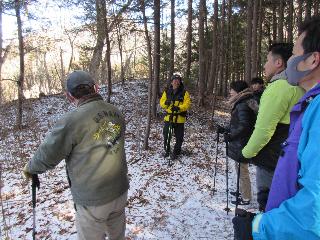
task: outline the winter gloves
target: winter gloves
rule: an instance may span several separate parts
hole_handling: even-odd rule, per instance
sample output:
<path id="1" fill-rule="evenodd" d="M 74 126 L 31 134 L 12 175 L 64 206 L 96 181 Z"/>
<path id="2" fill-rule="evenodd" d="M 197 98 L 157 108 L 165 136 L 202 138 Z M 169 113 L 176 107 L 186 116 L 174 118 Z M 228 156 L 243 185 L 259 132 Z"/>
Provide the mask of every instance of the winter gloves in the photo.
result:
<path id="1" fill-rule="evenodd" d="M 244 163 L 250 163 L 251 161 L 251 159 L 245 158 L 242 153 L 241 151 L 240 154 L 240 155 L 238 159 L 237 158 L 237 162 Z"/>
<path id="2" fill-rule="evenodd" d="M 252 222 L 255 215 L 255 214 L 242 209 L 236 209 L 236 215 L 232 220 L 234 231 L 234 239 L 237 240 L 249 240 L 253 239 L 252 236 Z"/>
<path id="3" fill-rule="evenodd" d="M 177 106 L 172 106 L 171 109 L 172 112 L 177 112 L 181 109 Z M 170 106 L 173 102 L 169 99 L 168 98 L 165 102 L 165 105 Z"/>
<path id="4" fill-rule="evenodd" d="M 232 140 L 231 135 L 229 132 L 224 132 L 224 141 L 226 142 L 230 142 Z"/>
<path id="5" fill-rule="evenodd" d="M 165 101 L 165 105 L 169 106 L 171 104 L 171 100 L 169 99 L 168 99 Z"/>
<path id="6" fill-rule="evenodd" d="M 177 106 L 172 106 L 171 110 L 173 111 L 171 112 L 177 112 L 181 109 Z"/>
<path id="7" fill-rule="evenodd" d="M 26 180 L 31 180 L 32 179 L 32 175 L 28 170 L 27 165 L 28 167 L 28 162 L 23 169 L 23 172 L 22 173 L 24 178 L 26 178 Z"/>
<path id="8" fill-rule="evenodd" d="M 228 129 L 222 126 L 218 125 L 217 128 L 217 133 L 220 134 L 227 132 L 228 132 Z"/>

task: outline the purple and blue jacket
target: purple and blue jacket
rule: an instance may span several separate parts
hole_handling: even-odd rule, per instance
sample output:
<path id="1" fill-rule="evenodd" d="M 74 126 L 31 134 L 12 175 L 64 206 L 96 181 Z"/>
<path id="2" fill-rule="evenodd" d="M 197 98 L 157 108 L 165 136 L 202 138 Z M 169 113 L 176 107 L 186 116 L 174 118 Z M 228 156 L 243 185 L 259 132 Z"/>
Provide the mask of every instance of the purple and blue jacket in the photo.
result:
<path id="1" fill-rule="evenodd" d="M 283 145 L 283 153 L 278 162 L 269 195 L 266 211 L 264 214 L 259 214 L 254 218 L 252 234 L 254 240 L 306 240 L 320 240 L 320 149 L 319 145 L 320 141 L 320 84 L 318 84 L 304 95 L 301 99 L 293 108 L 291 112 L 291 120 L 289 136 Z"/>
<path id="2" fill-rule="evenodd" d="M 298 155 L 297 151 L 302 130 L 302 119 L 304 115 L 305 110 L 312 99 L 320 93 L 320 88 L 318 84 L 317 86 L 306 93 L 292 109 L 290 115 L 290 124 L 289 135 L 286 141 L 282 145 L 282 152 L 277 164 L 267 202 L 266 211 L 270 211 L 271 209 L 276 208 L 285 200 L 290 198 L 296 194 L 299 189 L 298 182 L 298 172 L 300 168 L 298 159 Z"/>

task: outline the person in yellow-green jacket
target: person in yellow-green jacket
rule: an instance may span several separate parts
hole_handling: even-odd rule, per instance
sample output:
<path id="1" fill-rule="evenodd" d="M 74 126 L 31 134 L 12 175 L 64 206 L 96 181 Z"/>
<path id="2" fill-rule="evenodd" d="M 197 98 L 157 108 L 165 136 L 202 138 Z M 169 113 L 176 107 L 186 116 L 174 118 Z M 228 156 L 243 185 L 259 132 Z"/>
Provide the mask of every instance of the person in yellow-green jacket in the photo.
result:
<path id="1" fill-rule="evenodd" d="M 181 76 L 178 74 L 174 74 L 171 78 L 171 85 L 164 91 L 160 100 L 160 106 L 166 111 L 166 115 L 164 118 L 164 126 L 163 131 L 164 141 L 165 157 L 168 157 L 170 153 L 170 145 L 169 130 L 171 126 L 173 128 L 176 141 L 171 157 L 172 160 L 176 159 L 181 152 L 181 148 L 184 138 L 184 124 L 186 120 L 186 114 L 191 104 L 190 95 L 185 89 L 182 80 Z"/>
<path id="2" fill-rule="evenodd" d="M 281 145 L 288 136 L 290 120 L 290 112 L 292 108 L 305 93 L 299 86 L 293 86 L 288 83 L 285 71 L 287 61 L 292 54 L 292 49 L 293 45 L 289 43 L 277 43 L 270 46 L 266 64 L 264 66 L 265 73 L 266 77 L 269 82 L 261 97 L 257 118 L 254 130 L 247 144 L 242 150 L 243 157 L 249 159 L 257 166 L 256 173 L 257 199 L 260 211 L 264 211 L 268 198 L 269 191 L 277 162 L 281 152 Z"/>

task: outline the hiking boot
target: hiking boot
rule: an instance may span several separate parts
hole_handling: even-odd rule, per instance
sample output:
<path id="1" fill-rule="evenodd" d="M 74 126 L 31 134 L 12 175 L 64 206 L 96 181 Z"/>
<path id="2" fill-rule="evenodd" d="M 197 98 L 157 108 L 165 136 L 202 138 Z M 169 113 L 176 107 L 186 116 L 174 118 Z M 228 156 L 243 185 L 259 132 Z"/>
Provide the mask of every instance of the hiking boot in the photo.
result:
<path id="1" fill-rule="evenodd" d="M 161 155 L 165 158 L 167 158 L 169 155 L 169 153 L 165 152 Z"/>
<path id="2" fill-rule="evenodd" d="M 173 153 L 172 153 L 170 157 L 171 157 L 171 160 L 176 160 L 177 158 L 177 154 Z"/>
<path id="3" fill-rule="evenodd" d="M 239 197 L 238 205 L 249 205 L 250 203 L 250 199 L 244 199 L 241 197 Z M 236 205 L 236 200 L 230 202 L 235 205 Z"/>
<path id="4" fill-rule="evenodd" d="M 231 191 L 230 194 L 235 197 L 237 196 L 237 192 L 235 191 Z M 241 194 L 239 191 L 239 194 L 238 192 L 240 198 Z"/>

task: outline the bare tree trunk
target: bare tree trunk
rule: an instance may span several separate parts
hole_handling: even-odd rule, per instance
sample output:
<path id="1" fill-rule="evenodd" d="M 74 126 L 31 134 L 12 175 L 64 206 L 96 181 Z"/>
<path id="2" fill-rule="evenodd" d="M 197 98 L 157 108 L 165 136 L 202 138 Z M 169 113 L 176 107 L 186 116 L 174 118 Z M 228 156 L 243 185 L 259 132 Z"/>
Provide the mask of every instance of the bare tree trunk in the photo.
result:
<path id="1" fill-rule="evenodd" d="M 73 62 L 74 52 L 74 42 L 78 34 L 78 31 L 75 36 L 74 36 L 72 40 L 71 37 L 69 34 L 67 34 L 70 45 L 71 50 L 71 54 L 67 72 L 70 73 L 71 67 Z"/>
<path id="2" fill-rule="evenodd" d="M 216 80 L 217 62 L 217 37 L 218 33 L 217 29 L 218 23 L 218 0 L 215 0 L 214 3 L 214 8 L 213 27 L 213 31 L 212 29 L 213 34 L 213 38 L 211 60 L 210 74 L 209 77 L 208 85 L 207 90 L 208 88 L 208 94 L 212 94 Z"/>
<path id="3" fill-rule="evenodd" d="M 22 23 L 21 19 L 20 10 L 21 5 L 20 4 L 20 0 L 15 0 L 15 11 L 17 20 L 18 32 L 19 47 L 20 67 L 20 73 L 18 83 L 18 111 L 17 115 L 16 124 L 19 129 L 22 129 L 22 106 L 24 95 L 23 97 L 24 77 L 24 47 L 22 31 Z"/>
<path id="4" fill-rule="evenodd" d="M 221 35 L 220 46 L 222 51 L 220 51 L 220 57 L 219 74 L 220 84 L 219 88 L 219 92 L 224 96 L 227 94 L 222 90 L 226 87 L 223 86 L 226 84 L 225 74 L 224 76 L 225 70 L 225 47 L 225 6 L 225 0 L 222 1 L 221 12 L 221 24 L 220 37 Z"/>
<path id="5" fill-rule="evenodd" d="M 273 3 L 272 8 L 272 30 L 273 42 L 276 42 L 277 38 L 277 18 L 276 13 L 277 7 L 277 3 L 274 3 L 273 1 L 272 5 Z"/>
<path id="6" fill-rule="evenodd" d="M 298 27 L 302 22 L 302 14 L 303 8 L 302 10 L 303 6 L 303 0 L 298 0 L 298 8 L 297 17 L 297 21 Z"/>
<path id="7" fill-rule="evenodd" d="M 293 1 L 288 1 L 289 6 L 288 23 L 288 41 L 289 43 L 293 42 L 293 12 L 294 10 Z"/>
<path id="8" fill-rule="evenodd" d="M 263 5 L 263 0 L 259 0 L 259 8 L 258 15 L 259 13 L 258 21 L 259 25 L 258 34 L 258 42 L 257 59 L 257 69 L 261 78 L 262 72 L 261 65 L 262 67 L 261 60 L 261 56 L 262 38 L 262 25 L 264 12 L 263 14 L 263 8 L 262 3 Z"/>
<path id="9" fill-rule="evenodd" d="M 152 81 L 153 77 L 152 60 L 152 51 L 148 28 L 147 23 L 147 18 L 145 12 L 145 4 L 144 0 L 140 0 L 141 10 L 143 17 L 144 26 L 145 32 L 145 38 L 147 42 L 148 58 L 149 77 L 148 86 L 148 108 L 147 119 L 146 134 L 145 132 L 143 147 L 145 150 L 148 149 L 148 141 L 150 133 L 151 123 L 151 110 L 152 90 Z"/>
<path id="10" fill-rule="evenodd" d="M 170 49 L 170 65 L 169 76 L 172 76 L 174 72 L 174 63 L 175 45 L 175 0 L 171 0 L 171 32 Z"/>
<path id="11" fill-rule="evenodd" d="M 153 59 L 154 68 L 153 66 L 154 73 L 153 77 L 154 77 L 153 83 L 152 96 L 152 116 L 156 118 L 157 111 L 156 113 L 157 105 L 158 89 L 160 73 L 160 0 L 154 0 L 154 48 Z"/>
<path id="12" fill-rule="evenodd" d="M 314 1 L 313 5 L 314 3 L 314 9 L 313 7 L 314 11 L 314 15 L 318 15 L 319 13 L 319 3 L 320 5 L 319 1 Z"/>
<path id="13" fill-rule="evenodd" d="M 256 77 L 257 75 L 257 42 L 258 36 L 257 38 L 258 26 L 258 14 L 259 0 L 256 0 L 252 3 L 254 3 L 253 10 L 253 20 L 252 29 L 253 27 L 252 36 L 252 45 L 251 54 L 252 64 L 251 73 L 251 77 Z M 249 82 L 251 79 L 250 77 L 250 79 Z"/>
<path id="14" fill-rule="evenodd" d="M 107 74 L 107 102 L 109 103 L 111 102 L 112 86 L 112 79 L 111 72 L 112 74 L 111 61 L 111 49 L 109 35 L 109 31 L 110 30 L 106 29 L 106 47 L 107 45 L 106 52 L 106 56 Z M 107 24 L 106 25 L 107 27 Z"/>
<path id="15" fill-rule="evenodd" d="M 200 0 L 199 11 L 199 75 L 198 104 L 200 106 L 204 106 L 205 85 L 205 61 L 206 63 L 205 56 L 205 46 L 204 31 L 204 27 L 205 7 L 205 0 Z"/>
<path id="16" fill-rule="evenodd" d="M 104 45 L 104 41 L 106 37 L 106 20 L 105 22 L 106 16 L 106 0 L 96 0 L 96 12 L 97 36 L 97 40 L 93 53 L 89 67 L 89 71 L 96 81 L 99 81 L 98 71 L 102 58 L 102 53 Z"/>
<path id="17" fill-rule="evenodd" d="M 284 24 L 283 26 L 284 18 L 284 0 L 279 0 L 279 10 L 278 15 L 279 13 L 278 29 L 278 38 L 279 42 L 283 42 L 283 30 Z"/>
<path id="18" fill-rule="evenodd" d="M 251 53 L 252 35 L 252 13 L 253 15 L 252 8 L 252 0 L 247 0 L 247 22 L 246 45 L 245 64 L 245 81 L 248 82 L 251 80 Z"/>
<path id="19" fill-rule="evenodd" d="M 49 72 L 47 64 L 46 57 L 47 52 L 46 52 L 44 53 L 43 54 L 43 63 L 45 71 L 46 79 L 46 80 L 48 83 L 48 91 L 50 95 L 52 92 L 52 87 L 53 89 L 52 83 L 52 79 Z M 64 87 L 62 84 L 62 88 Z M 42 88 L 41 91 L 42 92 L 43 92 Z"/>
<path id="20" fill-rule="evenodd" d="M 60 62 L 61 76 L 62 81 L 64 81 L 65 77 L 65 72 L 63 58 L 63 51 L 61 47 L 60 49 Z M 63 88 L 63 85 L 62 86 Z"/>
<path id="21" fill-rule="evenodd" d="M 232 34 L 232 8 L 233 2 L 234 1 L 230 0 L 228 2 L 227 25 L 228 24 L 227 40 L 226 45 L 226 59 L 225 78 L 226 78 L 223 90 L 224 96 L 227 96 L 228 82 L 231 77 L 229 72 L 232 64 L 231 65 L 232 54 L 231 38 Z"/>
<path id="22" fill-rule="evenodd" d="M 133 69 L 133 73 L 132 75 L 132 70 L 130 70 L 130 74 L 131 73 L 133 78 L 135 79 L 136 78 L 135 73 L 136 75 L 136 57 L 137 53 L 136 55 L 137 49 L 137 34 L 135 30 L 134 37 L 134 58 L 133 62 L 134 61 L 133 65 L 134 65 Z"/>
<path id="23" fill-rule="evenodd" d="M 120 54 L 120 79 L 122 83 L 123 86 L 124 84 L 124 74 L 123 57 L 122 41 L 121 28 L 121 23 L 118 23 L 117 26 L 117 34 L 118 46 Z"/>
<path id="24" fill-rule="evenodd" d="M 192 49 L 191 51 L 192 45 L 192 0 L 188 0 L 188 18 L 187 35 L 186 43 L 187 45 L 187 53 L 186 68 L 186 72 L 185 77 L 187 81 L 190 81 L 190 75 L 191 63 L 191 59 Z"/>
<path id="25" fill-rule="evenodd" d="M 2 82 L 2 66 L 4 62 L 3 53 L 3 33 L 2 22 L 3 6 L 3 2 L 4 1 L 0 0 L 0 104 L 4 103 L 3 102 L 3 97 Z"/>
<path id="26" fill-rule="evenodd" d="M 305 14 L 306 12 L 305 18 L 306 20 L 311 18 L 311 16 L 312 2 L 314 1 L 310 0 L 306 0 L 306 9 Z M 314 2 L 316 2 L 315 0 Z"/>

